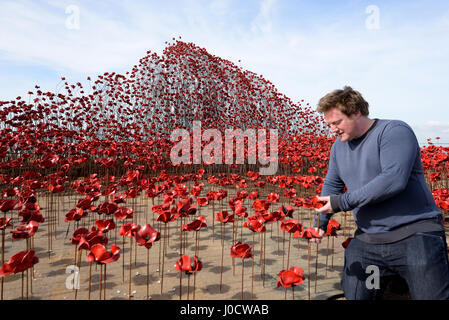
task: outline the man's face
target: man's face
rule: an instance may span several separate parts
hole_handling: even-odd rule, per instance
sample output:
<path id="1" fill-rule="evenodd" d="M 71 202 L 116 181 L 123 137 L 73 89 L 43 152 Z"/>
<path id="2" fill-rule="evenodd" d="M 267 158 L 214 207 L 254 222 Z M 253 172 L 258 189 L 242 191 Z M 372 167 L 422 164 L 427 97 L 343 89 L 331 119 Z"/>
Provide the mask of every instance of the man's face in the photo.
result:
<path id="1" fill-rule="evenodd" d="M 357 113 L 350 116 L 349 117 L 336 108 L 333 108 L 328 111 L 324 112 L 324 117 L 326 122 L 330 128 L 330 132 L 339 136 L 342 142 L 348 141 L 353 139 L 357 137 L 357 121 L 360 117 L 360 112 Z"/>

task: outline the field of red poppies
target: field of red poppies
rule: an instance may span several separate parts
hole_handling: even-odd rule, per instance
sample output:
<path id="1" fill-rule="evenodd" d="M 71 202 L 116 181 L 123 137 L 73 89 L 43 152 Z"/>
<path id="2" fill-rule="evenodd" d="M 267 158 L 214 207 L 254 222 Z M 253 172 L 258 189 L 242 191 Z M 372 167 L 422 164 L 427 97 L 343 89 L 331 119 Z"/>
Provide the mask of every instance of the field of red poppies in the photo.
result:
<path id="1" fill-rule="evenodd" d="M 0 101 L 0 170 L 1 196 L 0 200 L 2 240 L 1 299 L 320 299 L 324 299 L 338 292 L 345 240 L 352 234 L 355 226 L 350 212 L 335 214 L 320 245 L 310 244 L 308 239 L 318 237 L 313 228 L 314 209 L 323 205 L 316 199 L 324 179 L 333 138 L 328 136 L 324 120 L 302 101 L 296 103 L 278 92 L 268 80 L 211 54 L 191 43 L 175 41 L 168 44 L 161 57 L 150 52 L 127 74 L 104 73 L 85 88 L 81 83 L 71 84 L 62 79 L 57 92 L 42 92 L 39 86 L 12 101 Z M 209 164 L 196 158 L 194 147 L 191 164 L 173 164 L 169 156 L 175 142 L 169 136 L 175 129 L 184 129 L 191 133 L 193 121 L 201 121 L 201 130 L 249 129 L 274 128 L 279 131 L 277 173 L 266 177 L 258 172 L 262 165 L 250 161 L 240 164 Z M 444 214 L 449 210 L 448 173 L 448 149 L 429 142 L 421 151 L 426 177 L 435 199 Z M 246 145 L 243 151 L 247 159 L 257 151 Z M 202 148 L 209 142 L 201 140 Z"/>

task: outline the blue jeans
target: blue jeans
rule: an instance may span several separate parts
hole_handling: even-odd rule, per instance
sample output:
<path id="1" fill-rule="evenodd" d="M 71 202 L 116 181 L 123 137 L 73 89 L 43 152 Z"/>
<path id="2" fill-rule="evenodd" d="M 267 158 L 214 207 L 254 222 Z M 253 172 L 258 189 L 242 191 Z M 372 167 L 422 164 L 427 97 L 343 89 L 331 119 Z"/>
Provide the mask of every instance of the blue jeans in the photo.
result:
<path id="1" fill-rule="evenodd" d="M 449 300 L 449 274 L 448 251 L 444 232 L 427 232 L 423 233 L 417 233 L 405 239 L 389 244 L 370 244 L 354 238 L 345 251 L 345 259 L 341 286 L 347 299 L 352 300 L 372 300 L 378 298 L 381 289 L 382 279 L 392 275 L 399 275 L 406 281 L 412 299 L 423 300 Z M 380 276 L 376 284 L 376 274 Z"/>

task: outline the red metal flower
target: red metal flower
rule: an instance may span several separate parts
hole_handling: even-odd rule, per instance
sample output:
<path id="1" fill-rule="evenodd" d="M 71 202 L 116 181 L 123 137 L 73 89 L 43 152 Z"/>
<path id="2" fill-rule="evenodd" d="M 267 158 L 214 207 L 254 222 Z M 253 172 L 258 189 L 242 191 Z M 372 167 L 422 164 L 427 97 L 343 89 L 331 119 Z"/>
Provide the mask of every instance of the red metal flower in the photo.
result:
<path id="1" fill-rule="evenodd" d="M 184 272 L 188 275 L 192 274 L 202 269 L 202 262 L 198 259 L 197 255 L 193 257 L 193 263 L 192 265 L 191 257 L 186 255 L 182 255 L 175 264 L 175 270 L 179 271 Z"/>
<path id="2" fill-rule="evenodd" d="M 98 229 L 101 233 L 106 233 L 111 230 L 114 230 L 116 227 L 116 225 L 113 219 L 105 220 L 101 220 L 101 219 L 96 221 L 96 225 Z"/>
<path id="3" fill-rule="evenodd" d="M 87 262 L 95 262 L 99 264 L 105 264 L 116 261 L 119 259 L 120 255 L 120 248 L 112 243 L 111 248 L 111 252 L 108 252 L 105 246 L 105 245 L 99 243 L 92 246 L 88 255 L 86 259 Z"/>
<path id="4" fill-rule="evenodd" d="M 0 270 L 0 277 L 2 277 L 13 273 L 15 274 L 24 271 L 39 262 L 39 258 L 34 255 L 36 251 L 32 250 L 24 251 L 19 252 L 11 257 L 8 262 L 4 263 Z"/>
<path id="5" fill-rule="evenodd" d="M 265 232 L 266 230 L 266 228 L 264 224 L 265 221 L 262 216 L 254 215 L 255 216 L 248 217 L 248 220 L 244 222 L 243 227 L 245 227 L 254 232 Z"/>
<path id="6" fill-rule="evenodd" d="M 191 223 L 182 225 L 182 231 L 198 231 L 203 228 L 207 227 L 206 221 L 205 217 L 201 216 L 199 216 L 199 217 L 192 221 Z"/>
<path id="7" fill-rule="evenodd" d="M 249 258 L 253 257 L 253 252 L 252 254 L 251 250 L 254 245 L 250 246 L 239 241 L 238 240 L 231 248 L 231 249 L 230 253 L 231 257 L 239 257 L 243 259 Z"/>
<path id="8" fill-rule="evenodd" d="M 279 279 L 277 283 L 277 287 L 283 286 L 285 288 L 290 288 L 290 287 L 302 284 L 305 278 L 303 275 L 303 269 L 298 267 L 293 266 L 288 270 L 283 270 L 278 273 Z"/>
<path id="9" fill-rule="evenodd" d="M 18 240 L 28 238 L 34 235 L 37 230 L 38 230 L 39 225 L 40 224 L 34 221 L 30 221 L 26 226 L 21 226 L 9 232 L 12 234 L 12 240 Z"/>
<path id="10" fill-rule="evenodd" d="M 218 212 L 217 213 L 215 219 L 215 221 L 219 221 L 223 223 L 232 222 L 234 222 L 234 215 L 233 213 L 229 214 L 226 210 Z"/>
<path id="11" fill-rule="evenodd" d="M 135 237 L 137 242 L 139 246 L 144 246 L 148 249 L 152 248 L 152 243 L 160 240 L 160 233 L 149 224 L 145 224 L 145 225 L 141 227 L 139 231 L 137 232 Z"/>
<path id="12" fill-rule="evenodd" d="M 135 237 L 140 228 L 140 226 L 134 223 L 130 222 L 129 222 L 122 225 L 119 231 L 119 235 L 123 235 L 127 237 Z"/>

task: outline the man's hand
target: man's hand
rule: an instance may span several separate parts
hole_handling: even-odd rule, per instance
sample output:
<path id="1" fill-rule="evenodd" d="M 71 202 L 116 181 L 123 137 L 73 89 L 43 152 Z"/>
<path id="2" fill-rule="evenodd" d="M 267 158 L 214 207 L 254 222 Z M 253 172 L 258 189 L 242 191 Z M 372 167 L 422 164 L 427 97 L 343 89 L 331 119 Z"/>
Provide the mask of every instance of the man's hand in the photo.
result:
<path id="1" fill-rule="evenodd" d="M 330 202 L 330 196 L 326 196 L 322 197 L 319 196 L 317 197 L 319 201 L 326 201 L 326 203 L 323 207 L 316 209 L 316 213 L 331 214 L 335 212 L 332 209 Z"/>
<path id="2" fill-rule="evenodd" d="M 323 207 L 316 209 L 316 212 L 322 214 L 320 213 L 326 214 L 330 214 L 334 213 L 331 206 L 330 201 L 330 196 L 326 196 L 322 197 L 319 196 L 317 197 L 319 201 L 325 201 L 326 203 Z M 321 239 L 313 238 L 309 240 L 309 241 L 313 243 L 320 243 L 321 241 Z M 319 230 L 319 235 L 322 237 L 325 232 L 324 230 L 320 229 Z"/>

